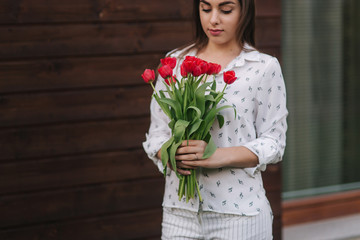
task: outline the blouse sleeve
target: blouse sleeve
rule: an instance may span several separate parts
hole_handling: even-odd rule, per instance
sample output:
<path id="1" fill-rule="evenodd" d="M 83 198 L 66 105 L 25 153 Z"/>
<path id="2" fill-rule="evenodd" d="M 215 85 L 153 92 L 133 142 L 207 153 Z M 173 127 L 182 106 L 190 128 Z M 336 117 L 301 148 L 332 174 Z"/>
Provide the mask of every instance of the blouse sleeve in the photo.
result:
<path id="1" fill-rule="evenodd" d="M 257 104 L 257 115 L 255 121 L 257 136 L 255 140 L 249 142 L 244 145 L 246 147 L 259 157 L 259 163 L 256 167 L 250 168 L 243 169 L 252 176 L 259 170 L 263 171 L 266 169 L 266 165 L 276 163 L 282 160 L 286 143 L 286 137 L 287 125 L 286 118 L 288 114 L 286 106 L 286 91 L 283 77 L 280 65 L 276 58 L 272 58 L 269 63 L 260 82 L 256 98 Z"/>
<path id="2" fill-rule="evenodd" d="M 157 153 L 161 148 L 161 147 L 171 136 L 170 128 L 168 127 L 169 119 L 159 106 L 156 100 L 153 97 L 150 104 L 150 127 L 148 132 L 146 135 L 146 139 L 143 143 L 143 147 L 148 156 L 157 166 L 160 172 L 163 172 L 163 166 L 161 160 L 157 157 Z M 158 93 L 160 89 L 161 90 L 166 89 L 162 80 L 161 76 L 159 76 L 156 82 L 155 88 Z"/>

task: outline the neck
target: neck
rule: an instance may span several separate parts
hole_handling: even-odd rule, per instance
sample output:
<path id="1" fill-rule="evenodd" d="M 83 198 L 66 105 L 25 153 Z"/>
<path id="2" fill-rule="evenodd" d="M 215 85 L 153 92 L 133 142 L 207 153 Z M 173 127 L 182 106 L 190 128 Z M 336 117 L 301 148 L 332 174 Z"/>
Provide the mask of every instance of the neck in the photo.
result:
<path id="1" fill-rule="evenodd" d="M 212 55 L 223 56 L 223 55 L 230 56 L 238 56 L 240 53 L 242 49 L 241 48 L 237 43 L 229 44 L 224 44 L 222 45 L 216 44 L 209 42 L 205 47 L 203 50 L 205 52 L 212 53 Z"/>

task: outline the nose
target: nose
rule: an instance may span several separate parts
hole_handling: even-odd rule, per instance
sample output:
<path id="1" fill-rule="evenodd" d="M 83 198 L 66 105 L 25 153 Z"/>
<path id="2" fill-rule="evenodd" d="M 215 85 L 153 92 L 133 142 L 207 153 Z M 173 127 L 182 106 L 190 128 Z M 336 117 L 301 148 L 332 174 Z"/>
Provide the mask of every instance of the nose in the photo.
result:
<path id="1" fill-rule="evenodd" d="M 213 10 L 211 13 L 210 23 L 214 26 L 219 24 L 220 19 L 219 18 L 219 12 L 217 10 Z"/>

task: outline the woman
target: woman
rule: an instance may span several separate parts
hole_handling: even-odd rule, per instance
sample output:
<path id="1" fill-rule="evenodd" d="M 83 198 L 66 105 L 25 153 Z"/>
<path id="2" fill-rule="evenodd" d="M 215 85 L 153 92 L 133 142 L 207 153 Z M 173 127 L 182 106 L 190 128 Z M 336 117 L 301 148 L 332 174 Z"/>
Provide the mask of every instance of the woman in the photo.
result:
<path id="1" fill-rule="evenodd" d="M 178 58 L 177 75 L 180 76 L 179 67 L 186 55 L 195 56 L 209 62 L 220 64 L 222 69 L 216 77 L 218 91 L 224 87 L 222 79 L 223 72 L 232 70 L 236 72 L 237 80 L 226 88 L 226 101 L 219 103 L 236 107 L 237 116 L 234 120 L 234 112 L 230 109 L 220 111 L 225 119 L 225 125 L 221 130 L 215 122 L 212 128 L 211 134 L 218 148 L 209 159 L 201 159 L 207 142 L 197 140 L 185 141 L 177 150 L 177 171 L 184 175 L 190 174 L 189 169 L 197 169 L 197 178 L 203 200 L 201 203 L 196 196 L 188 202 L 177 200 L 178 178 L 172 170 L 168 170 L 163 203 L 162 239 L 272 239 L 272 215 L 270 206 L 265 194 L 261 174 L 269 163 L 275 163 L 281 160 L 284 152 L 287 126 L 286 92 L 280 66 L 276 58 L 258 52 L 254 47 L 254 25 L 255 11 L 254 0 L 194 0 L 194 12 L 196 28 L 196 38 L 193 44 L 187 47 L 172 51 L 169 56 Z M 160 171 L 164 170 L 160 158 L 160 148 L 170 137 L 170 130 L 167 125 L 169 120 L 154 100 L 151 103 L 151 125 L 143 146 L 148 155 L 158 166 Z M 164 89 L 163 81 L 157 81 L 156 89 Z"/>

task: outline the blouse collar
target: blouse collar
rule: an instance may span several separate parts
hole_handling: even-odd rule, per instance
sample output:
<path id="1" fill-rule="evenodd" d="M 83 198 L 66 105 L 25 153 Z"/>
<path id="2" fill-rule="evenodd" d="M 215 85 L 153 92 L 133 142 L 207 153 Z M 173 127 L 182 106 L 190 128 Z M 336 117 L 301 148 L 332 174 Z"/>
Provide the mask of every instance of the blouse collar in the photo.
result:
<path id="1" fill-rule="evenodd" d="M 241 67 L 245 65 L 245 61 L 254 62 L 259 62 L 260 60 L 260 54 L 258 50 L 251 46 L 247 43 L 245 43 L 244 46 L 244 48 L 237 57 L 235 57 L 220 73 L 220 74 L 225 71 L 229 71 L 231 69 L 235 67 Z M 196 50 L 194 50 L 196 49 L 192 50 L 186 55 L 189 56 L 196 56 Z M 178 51 L 178 54 L 174 54 L 175 56 L 173 57 L 178 57 L 180 53 Z M 191 47 L 192 45 L 188 46 Z"/>

